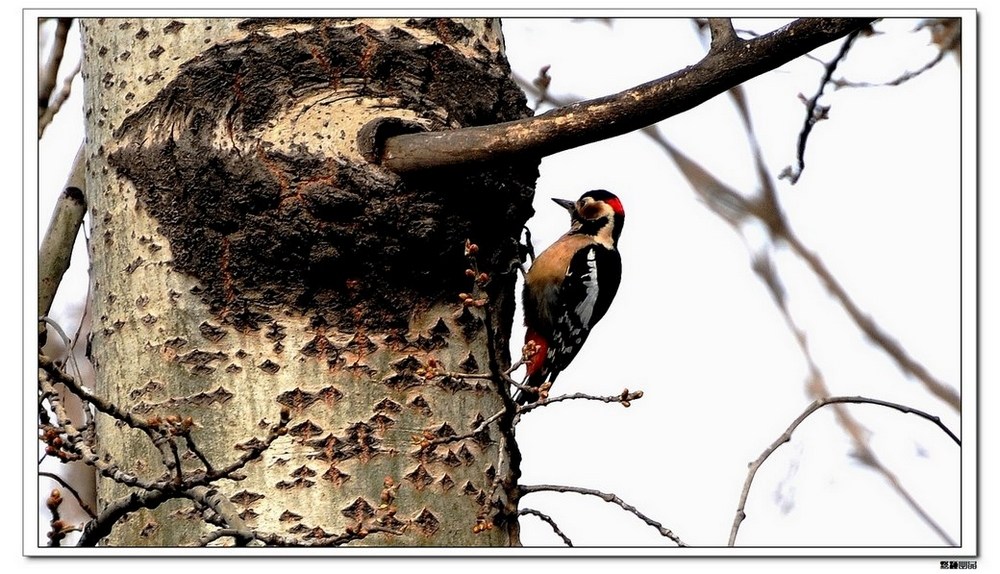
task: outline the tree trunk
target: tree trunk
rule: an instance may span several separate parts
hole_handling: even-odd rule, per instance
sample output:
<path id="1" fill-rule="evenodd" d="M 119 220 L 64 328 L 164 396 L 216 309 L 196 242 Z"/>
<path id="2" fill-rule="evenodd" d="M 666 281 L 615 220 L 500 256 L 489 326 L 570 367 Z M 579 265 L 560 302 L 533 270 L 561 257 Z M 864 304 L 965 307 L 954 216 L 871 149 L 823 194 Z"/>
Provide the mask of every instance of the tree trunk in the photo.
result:
<path id="1" fill-rule="evenodd" d="M 511 405 L 495 373 L 507 367 L 518 237 L 529 212 L 538 163 L 446 170 L 403 178 L 368 163 L 386 134 L 488 124 L 530 116 L 522 94 L 510 79 L 498 20 L 83 19 L 88 207 L 92 217 L 93 360 L 99 395 L 145 421 L 192 417 L 196 447 L 215 468 L 223 468 L 260 443 L 285 408 L 291 416 L 288 431 L 232 479 L 215 482 L 247 527 L 304 543 L 322 543 L 347 532 L 357 545 L 515 545 L 519 543 L 513 491 L 520 459 L 506 418 L 471 436 L 481 422 Z M 180 497 L 152 509 L 131 513 L 104 542 L 110 545 L 192 545 L 210 529 L 210 512 Z M 98 451 L 129 471 L 153 481 L 175 471 L 144 433 L 99 417 Z M 478 245 L 477 265 L 490 279 L 478 288 L 467 274 L 466 239 Z M 102 478 L 98 496 L 104 508 L 128 494 L 129 487 Z M 181 468 L 190 475 L 205 469 L 198 453 L 177 440 Z M 460 377 L 444 373 L 481 373 L 490 377 Z"/>

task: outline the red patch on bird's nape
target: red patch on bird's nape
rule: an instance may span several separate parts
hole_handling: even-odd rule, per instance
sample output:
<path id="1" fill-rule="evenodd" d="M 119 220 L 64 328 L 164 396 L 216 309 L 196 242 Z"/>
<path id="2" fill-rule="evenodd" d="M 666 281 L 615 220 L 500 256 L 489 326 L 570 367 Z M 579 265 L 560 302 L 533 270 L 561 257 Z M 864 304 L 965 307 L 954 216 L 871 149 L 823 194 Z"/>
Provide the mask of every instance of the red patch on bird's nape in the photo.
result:
<path id="1" fill-rule="evenodd" d="M 612 207 L 616 214 L 624 216 L 624 210 L 621 202 L 616 196 L 605 200 L 608 205 Z"/>
<path id="2" fill-rule="evenodd" d="M 527 361 L 527 372 L 529 376 L 534 375 L 540 371 L 543 365 L 548 349 L 548 345 L 545 339 L 536 332 L 529 328 L 526 333 L 525 338 L 525 344 L 531 342 L 535 344 L 537 349 L 535 353 Z"/>

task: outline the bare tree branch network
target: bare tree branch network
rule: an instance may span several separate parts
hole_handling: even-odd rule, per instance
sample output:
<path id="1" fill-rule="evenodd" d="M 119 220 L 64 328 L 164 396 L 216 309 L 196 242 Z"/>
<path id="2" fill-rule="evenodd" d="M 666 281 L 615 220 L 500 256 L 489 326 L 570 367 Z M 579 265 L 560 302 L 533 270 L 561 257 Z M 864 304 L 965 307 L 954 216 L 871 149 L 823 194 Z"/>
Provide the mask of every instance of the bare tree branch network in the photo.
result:
<path id="1" fill-rule="evenodd" d="M 773 69 L 820 46 L 854 31 L 870 23 L 873 19 L 803 18 L 775 31 L 750 40 L 738 39 L 727 20 L 715 19 L 713 42 L 708 54 L 697 64 L 618 94 L 577 103 L 530 118 L 501 124 L 441 132 L 398 135 L 387 139 L 376 162 L 397 173 L 483 161 L 502 161 L 518 156 L 541 157 L 639 129 L 685 111 L 765 71 Z"/>

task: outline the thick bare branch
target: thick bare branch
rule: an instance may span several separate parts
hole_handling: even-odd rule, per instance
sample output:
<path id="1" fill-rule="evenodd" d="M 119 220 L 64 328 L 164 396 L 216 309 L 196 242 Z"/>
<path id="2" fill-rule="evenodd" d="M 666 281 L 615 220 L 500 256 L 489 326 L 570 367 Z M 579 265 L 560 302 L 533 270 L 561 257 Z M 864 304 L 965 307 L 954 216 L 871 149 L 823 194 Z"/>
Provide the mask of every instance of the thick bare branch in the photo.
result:
<path id="1" fill-rule="evenodd" d="M 725 48 L 731 43 L 735 42 L 738 43 L 743 41 L 738 38 L 730 18 L 708 18 L 708 25 L 711 35 L 711 42 L 710 46 L 712 51 L 721 50 Z"/>
<path id="2" fill-rule="evenodd" d="M 574 104 L 534 117 L 506 123 L 441 132 L 398 135 L 385 140 L 380 157 L 374 158 L 385 167 L 398 173 L 482 161 L 508 160 L 517 157 L 541 157 L 636 130 L 690 109 L 736 85 L 785 63 L 867 24 L 872 19 L 830 18 L 805 18 L 793 22 L 773 32 L 748 41 L 741 41 L 741 50 L 713 49 L 698 63 L 677 72 L 617 94 Z"/>
<path id="3" fill-rule="evenodd" d="M 82 65 L 82 60 L 77 63 L 75 67 L 64 79 L 59 91 L 51 100 L 45 111 L 40 115 L 38 123 L 38 138 L 41 138 L 45 130 L 55 117 L 65 102 L 69 99 L 72 89 L 72 84 L 75 78 L 80 72 Z"/>
<path id="4" fill-rule="evenodd" d="M 38 117 L 42 117 L 48 107 L 51 95 L 56 85 L 58 77 L 58 71 L 63 58 L 69 30 L 73 22 L 73 18 L 59 18 L 53 38 L 53 43 L 50 53 L 49 58 L 44 65 L 40 65 L 38 84 Z"/>
<path id="5" fill-rule="evenodd" d="M 39 249 L 39 271 L 38 275 L 39 287 L 38 313 L 40 317 L 47 315 L 64 274 L 69 267 L 75 241 L 86 212 L 86 206 L 84 197 L 85 185 L 85 163 L 83 146 L 81 146 L 75 158 L 62 194 L 58 200 L 50 223 Z"/>
<path id="6" fill-rule="evenodd" d="M 806 408 L 772 444 L 768 446 L 756 460 L 750 463 L 748 473 L 741 495 L 736 515 L 732 527 L 728 545 L 734 546 L 740 525 L 745 518 L 745 505 L 756 472 L 769 456 L 781 446 L 791 440 L 792 434 L 799 425 L 812 414 L 825 406 L 845 403 L 872 404 L 897 410 L 904 413 L 917 415 L 934 423 L 961 447 L 961 440 L 941 422 L 940 418 L 917 409 L 896 403 L 858 396 L 851 397 L 841 396 L 817 399 Z M 948 539 L 947 535 L 938 529 L 943 538 Z"/>

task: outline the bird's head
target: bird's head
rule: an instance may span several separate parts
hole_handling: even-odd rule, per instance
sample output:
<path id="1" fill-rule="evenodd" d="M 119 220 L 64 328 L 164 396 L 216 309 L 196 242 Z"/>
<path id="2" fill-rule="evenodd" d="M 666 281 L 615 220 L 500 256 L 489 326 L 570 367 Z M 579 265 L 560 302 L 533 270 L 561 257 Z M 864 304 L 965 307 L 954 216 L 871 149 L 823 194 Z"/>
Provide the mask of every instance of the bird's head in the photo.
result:
<path id="1" fill-rule="evenodd" d="M 585 193 L 576 201 L 553 198 L 554 202 L 566 209 L 570 213 L 572 221 L 572 232 L 607 237 L 616 244 L 624 223 L 625 213 L 620 199 L 612 193 L 605 190 L 593 190 Z"/>

